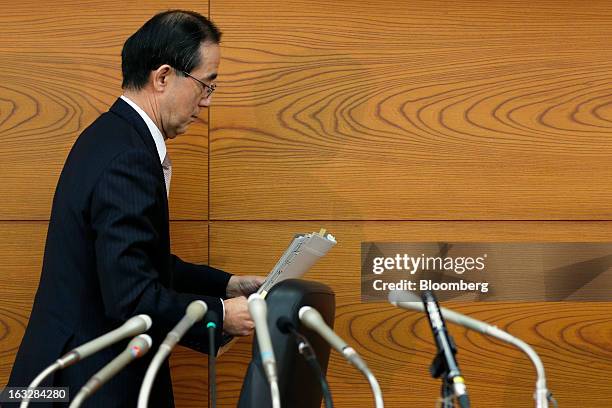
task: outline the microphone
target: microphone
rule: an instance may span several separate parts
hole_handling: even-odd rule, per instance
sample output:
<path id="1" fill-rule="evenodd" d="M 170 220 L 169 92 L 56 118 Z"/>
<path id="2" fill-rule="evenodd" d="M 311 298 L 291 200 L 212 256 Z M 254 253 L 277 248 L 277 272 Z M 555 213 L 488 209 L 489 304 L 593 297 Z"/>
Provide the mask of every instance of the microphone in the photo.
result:
<path id="1" fill-rule="evenodd" d="M 526 354 L 536 369 L 537 376 L 535 398 L 537 408 L 548 408 L 548 399 L 552 398 L 552 394 L 548 391 L 546 384 L 546 377 L 543 363 L 533 348 L 523 341 L 500 329 L 495 326 L 443 307 L 440 309 L 445 319 L 468 329 L 493 337 L 510 344 L 518 348 Z M 421 312 L 425 311 L 422 301 L 414 294 L 410 292 L 394 291 L 390 291 L 389 298 L 390 303 L 401 308 Z"/>
<path id="2" fill-rule="evenodd" d="M 319 364 L 314 350 L 304 335 L 298 332 L 296 328 L 291 321 L 286 316 L 282 316 L 277 321 L 277 326 L 280 331 L 285 334 L 292 334 L 297 344 L 299 353 L 301 354 L 319 379 L 323 395 L 326 408 L 333 408 L 333 403 L 329 386 Z"/>
<path id="3" fill-rule="evenodd" d="M 322 337 L 337 351 L 341 354 L 354 366 L 363 373 L 370 384 L 374 395 L 376 408 L 383 408 L 384 404 L 380 387 L 376 379 L 369 369 L 367 365 L 352 347 L 351 347 L 341 338 L 327 325 L 318 311 L 310 306 L 303 306 L 299 311 L 299 317 L 303 324 L 312 330 L 316 332 Z"/>
<path id="4" fill-rule="evenodd" d="M 167 335 L 153 358 L 148 368 L 139 392 L 138 404 L 138 408 L 147 408 L 150 392 L 157 373 L 163 362 L 169 355 L 174 347 L 191 327 L 196 323 L 202 320 L 207 311 L 207 306 L 205 302 L 201 300 L 195 300 L 188 305 L 185 316 L 179 322 Z"/>
<path id="5" fill-rule="evenodd" d="M 469 408 L 470 404 L 466 389 L 465 382 L 462 376 L 457 362 L 455 358 L 456 348 L 449 334 L 436 299 L 432 292 L 426 291 L 422 293 L 423 303 L 438 351 L 430 370 L 433 377 L 437 378 L 443 375 L 443 394 L 446 394 L 447 385 L 452 385 L 453 392 L 462 408 Z"/>
<path id="6" fill-rule="evenodd" d="M 133 317 L 126 321 L 123 325 L 116 329 L 86 343 L 72 350 L 61 357 L 54 363 L 41 372 L 30 384 L 27 388 L 36 388 L 47 376 L 56 371 L 72 365 L 101 350 L 126 338 L 140 334 L 148 330 L 152 324 L 151 318 L 148 315 L 142 314 Z M 20 404 L 20 408 L 27 408 L 30 399 L 24 398 Z"/>
<path id="7" fill-rule="evenodd" d="M 208 408 L 216 408 L 216 357 L 215 336 L 215 332 L 219 319 L 217 314 L 214 310 L 210 310 L 206 316 L 205 322 L 207 330 L 209 342 L 208 365 Z"/>
<path id="8" fill-rule="evenodd" d="M 248 308 L 255 325 L 257 341 L 259 346 L 262 363 L 266 376 L 270 385 L 273 408 L 280 407 L 280 392 L 278 388 L 278 381 L 275 358 L 267 322 L 267 305 L 263 297 L 257 293 L 252 293 L 248 299 Z"/>
<path id="9" fill-rule="evenodd" d="M 97 391 L 103 385 L 111 379 L 117 373 L 134 360 L 141 357 L 149 351 L 152 344 L 152 340 L 150 335 L 142 334 L 132 339 L 124 351 L 99 371 L 83 386 L 68 408 L 79 408 L 83 401 Z"/>

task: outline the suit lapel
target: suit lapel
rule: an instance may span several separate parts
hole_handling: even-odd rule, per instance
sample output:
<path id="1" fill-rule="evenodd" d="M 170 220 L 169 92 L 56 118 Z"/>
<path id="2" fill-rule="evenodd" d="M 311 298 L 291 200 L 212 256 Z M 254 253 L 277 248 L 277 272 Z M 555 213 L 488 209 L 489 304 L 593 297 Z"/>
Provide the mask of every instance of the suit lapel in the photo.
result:
<path id="1" fill-rule="evenodd" d="M 159 166 L 158 171 L 161 183 L 165 185 L 162 166 L 159 160 L 159 155 L 153 138 L 146 124 L 138 112 L 133 109 L 129 104 L 119 97 L 111 107 L 110 111 L 119 116 L 130 124 L 136 131 L 151 154 L 153 154 Z M 169 213 L 168 202 L 166 194 L 163 194 L 164 198 L 164 207 L 165 217 L 168 222 L 169 219 Z"/>
<path id="2" fill-rule="evenodd" d="M 130 123 L 140 136 L 149 151 L 157 157 L 159 157 L 155 143 L 151 134 L 146 124 L 140 115 L 126 102 L 122 99 L 118 98 L 115 103 L 111 106 L 110 111 L 121 117 L 129 123 Z M 160 167 L 161 169 L 161 162 Z"/>

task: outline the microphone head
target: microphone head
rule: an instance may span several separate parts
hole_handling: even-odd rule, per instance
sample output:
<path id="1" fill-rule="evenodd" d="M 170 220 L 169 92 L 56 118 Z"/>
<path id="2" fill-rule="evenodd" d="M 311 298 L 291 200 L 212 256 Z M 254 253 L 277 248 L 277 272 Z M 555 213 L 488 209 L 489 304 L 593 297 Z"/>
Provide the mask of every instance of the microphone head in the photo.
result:
<path id="1" fill-rule="evenodd" d="M 303 306 L 299 311 L 298 315 L 301 321 L 305 326 L 319 334 L 323 338 L 335 349 L 340 353 L 344 355 L 344 350 L 348 347 L 347 343 L 334 332 L 327 324 L 319 312 L 315 309 L 309 306 Z"/>
<path id="2" fill-rule="evenodd" d="M 129 342 L 128 347 L 127 347 L 133 357 L 137 358 L 141 357 L 149 351 L 152 345 L 152 340 L 150 336 L 146 334 L 142 334 L 135 337 Z"/>
<path id="3" fill-rule="evenodd" d="M 299 310 L 298 312 L 298 316 L 300 319 L 301 320 L 304 313 L 308 312 L 307 311 L 312 309 L 312 307 L 310 306 L 302 306 Z"/>
<path id="4" fill-rule="evenodd" d="M 388 299 L 391 304 L 396 305 L 401 302 L 415 302 L 422 303 L 422 301 L 416 293 L 410 291 L 396 290 L 391 290 L 388 295 Z"/>
<path id="5" fill-rule="evenodd" d="M 206 303 L 202 300 L 198 300 L 191 302 L 188 306 L 186 311 L 186 315 L 190 317 L 192 321 L 197 322 L 203 319 L 204 316 L 207 312 L 208 308 Z"/>
<path id="6" fill-rule="evenodd" d="M 327 325 L 320 314 L 317 310 L 309 306 L 304 306 L 300 308 L 298 315 L 301 321 L 308 327 L 315 330 L 317 326 L 327 326 Z"/>
<path id="7" fill-rule="evenodd" d="M 256 293 L 252 293 L 248 298 L 248 303 L 259 301 L 265 299 L 260 295 L 262 294 Z"/>
<path id="8" fill-rule="evenodd" d="M 390 292 L 388 298 L 390 303 L 394 305 L 403 309 L 421 312 L 425 311 L 424 310 L 424 306 L 422 301 L 414 292 L 406 291 L 395 290 Z"/>
<path id="9" fill-rule="evenodd" d="M 280 316 L 277 321 L 276 324 L 278 328 L 282 333 L 287 334 L 291 333 L 292 329 L 295 330 L 295 326 L 294 325 L 289 318 L 285 316 Z"/>
<path id="10" fill-rule="evenodd" d="M 126 331 L 125 337 L 133 336 L 142 333 L 146 331 L 151 327 L 152 323 L 152 319 L 148 315 L 144 314 L 139 314 L 141 315 L 134 316 L 129 319 L 122 325 L 121 329 Z"/>
<path id="11" fill-rule="evenodd" d="M 248 301 L 248 308 L 252 318 L 255 319 L 261 316 L 267 316 L 267 306 L 266 302 L 262 296 L 258 293 L 254 293 L 249 296 Z"/>
<path id="12" fill-rule="evenodd" d="M 136 316 L 136 317 L 141 319 L 144 321 L 145 327 L 145 331 L 149 330 L 152 325 L 152 321 L 151 317 L 145 314 L 141 314 Z"/>

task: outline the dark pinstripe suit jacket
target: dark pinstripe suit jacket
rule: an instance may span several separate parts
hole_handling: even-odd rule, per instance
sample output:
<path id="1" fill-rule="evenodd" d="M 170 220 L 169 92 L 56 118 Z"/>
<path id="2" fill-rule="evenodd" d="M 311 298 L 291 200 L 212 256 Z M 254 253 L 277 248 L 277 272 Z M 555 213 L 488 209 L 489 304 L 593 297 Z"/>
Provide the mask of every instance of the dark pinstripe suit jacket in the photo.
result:
<path id="1" fill-rule="evenodd" d="M 121 325 L 126 319 L 141 313 L 149 314 L 154 321 L 150 333 L 155 347 L 143 358 L 134 362 L 85 402 L 84 407 L 135 407 L 141 382 L 151 358 L 166 334 L 182 317 L 188 304 L 195 299 L 203 299 L 220 317 L 223 313 L 220 297 L 224 297 L 227 283 L 231 275 L 216 269 L 184 262 L 170 253 L 168 206 L 162 169 L 153 139 L 144 121 L 125 101 L 118 99 L 107 113 L 103 114 L 79 136 L 66 161 L 55 193 L 45 249 L 42 273 L 31 316 L 10 377 L 8 386 L 27 386 L 39 372 L 67 351 Z M 127 340 L 56 373 L 42 385 L 68 386 L 73 397 L 89 377 L 126 348 Z M 169 368 L 167 362 L 158 373 L 149 406 L 168 407 L 174 406 Z M 188 331 L 181 344 L 203 352 L 207 350 L 206 330 L 202 324 Z M 219 335 L 215 343 L 221 344 Z"/>

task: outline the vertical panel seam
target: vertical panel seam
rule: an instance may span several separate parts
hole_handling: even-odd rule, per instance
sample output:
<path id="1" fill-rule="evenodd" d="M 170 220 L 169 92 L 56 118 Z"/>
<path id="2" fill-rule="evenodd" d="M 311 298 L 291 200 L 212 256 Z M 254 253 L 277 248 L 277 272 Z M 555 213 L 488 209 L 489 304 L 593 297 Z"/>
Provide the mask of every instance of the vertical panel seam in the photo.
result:
<path id="1" fill-rule="evenodd" d="M 210 259 L 211 253 L 211 195 L 211 176 L 210 178 L 211 170 L 211 125 L 211 114 L 212 104 L 208 109 L 208 122 L 207 143 L 208 147 L 207 162 L 207 239 L 207 264 L 211 263 Z M 211 1 L 213 0 L 208 0 L 208 17 L 212 22 L 211 9 Z"/>

